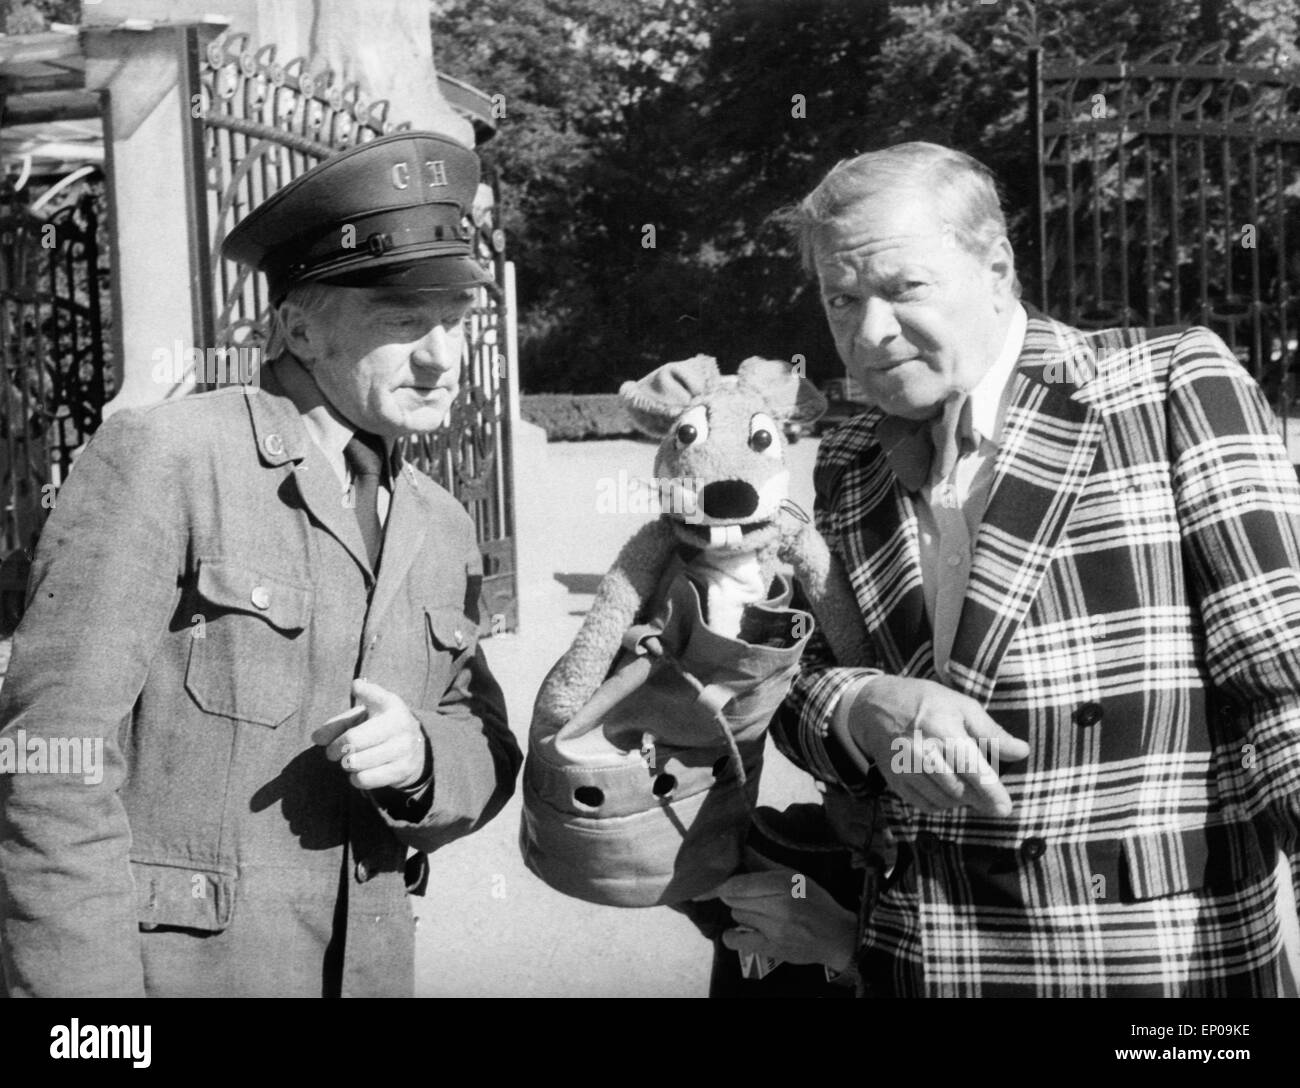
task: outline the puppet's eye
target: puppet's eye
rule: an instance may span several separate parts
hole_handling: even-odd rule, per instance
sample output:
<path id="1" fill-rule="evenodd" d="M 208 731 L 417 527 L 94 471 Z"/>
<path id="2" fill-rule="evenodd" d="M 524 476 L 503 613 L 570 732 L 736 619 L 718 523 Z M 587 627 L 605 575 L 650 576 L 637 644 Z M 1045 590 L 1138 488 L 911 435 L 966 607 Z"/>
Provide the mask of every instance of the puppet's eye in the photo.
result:
<path id="1" fill-rule="evenodd" d="M 781 457 L 781 448 L 775 439 L 778 432 L 778 425 L 773 417 L 765 413 L 756 413 L 750 420 L 749 443 L 750 448 L 756 452 L 764 454 L 769 457 L 777 458 Z"/>
<path id="2" fill-rule="evenodd" d="M 697 405 L 687 410 L 679 419 L 675 432 L 675 445 L 680 450 L 696 445 L 706 440 L 709 432 L 707 408 L 703 405 Z"/>

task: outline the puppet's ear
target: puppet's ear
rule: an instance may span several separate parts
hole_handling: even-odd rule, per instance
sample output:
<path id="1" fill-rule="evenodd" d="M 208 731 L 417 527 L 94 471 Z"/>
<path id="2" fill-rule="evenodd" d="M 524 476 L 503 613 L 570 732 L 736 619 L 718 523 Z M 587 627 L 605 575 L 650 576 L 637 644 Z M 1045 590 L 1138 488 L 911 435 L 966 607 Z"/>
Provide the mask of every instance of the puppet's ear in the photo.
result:
<path id="1" fill-rule="evenodd" d="M 620 390 L 636 427 L 652 437 L 663 437 L 681 413 L 696 397 L 705 393 L 717 382 L 719 375 L 716 360 L 711 356 L 698 355 L 687 360 L 665 364 L 638 382 L 625 381 Z"/>
<path id="2" fill-rule="evenodd" d="M 811 382 L 802 376 L 800 368 L 784 361 L 751 357 L 740 364 L 737 373 L 741 383 L 758 391 L 769 403 L 776 417 L 784 421 L 810 423 L 820 417 L 827 409 L 827 401 Z"/>

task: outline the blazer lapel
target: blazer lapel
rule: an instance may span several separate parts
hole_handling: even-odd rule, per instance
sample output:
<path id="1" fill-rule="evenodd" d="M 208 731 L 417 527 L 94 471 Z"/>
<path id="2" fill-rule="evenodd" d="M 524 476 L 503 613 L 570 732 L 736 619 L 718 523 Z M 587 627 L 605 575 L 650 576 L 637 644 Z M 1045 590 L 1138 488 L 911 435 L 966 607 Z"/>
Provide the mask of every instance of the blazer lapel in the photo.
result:
<path id="1" fill-rule="evenodd" d="M 982 702 L 988 702 L 1005 651 L 1037 593 L 1060 536 L 1095 461 L 1102 433 L 1102 415 L 1074 395 L 1073 376 L 1095 373 L 1095 363 L 1086 344 L 1075 331 L 1043 318 L 1030 321 L 1018 368 L 1013 375 L 1010 401 L 996 458 L 989 502 L 976 539 L 969 581 L 949 661 L 948 674 L 952 685 Z"/>
<path id="2" fill-rule="evenodd" d="M 870 639 L 881 656 L 886 671 L 902 675 L 925 675 L 932 670 L 932 635 L 926 611 L 921 576 L 918 527 L 914 508 L 878 445 L 871 441 L 845 471 L 841 494 L 847 497 L 841 508 L 842 523 L 834 528 L 842 543 L 842 551 Z"/>

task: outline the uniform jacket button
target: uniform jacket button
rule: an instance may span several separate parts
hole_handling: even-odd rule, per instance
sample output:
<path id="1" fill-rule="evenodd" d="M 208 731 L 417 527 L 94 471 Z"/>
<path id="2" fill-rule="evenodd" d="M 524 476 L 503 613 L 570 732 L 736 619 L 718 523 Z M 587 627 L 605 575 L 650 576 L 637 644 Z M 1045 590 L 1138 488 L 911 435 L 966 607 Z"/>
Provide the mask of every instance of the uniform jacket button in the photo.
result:
<path id="1" fill-rule="evenodd" d="M 932 832 L 923 830 L 917 834 L 916 844 L 918 852 L 923 855 L 930 856 L 938 853 L 940 848 L 940 844 L 937 836 Z"/>
<path id="2" fill-rule="evenodd" d="M 269 608 L 271 601 L 270 592 L 264 585 L 258 585 L 253 587 L 251 594 L 251 600 L 255 607 L 261 610 L 265 610 Z"/>
<path id="3" fill-rule="evenodd" d="M 1100 702 L 1090 701 L 1079 705 L 1074 714 L 1075 724 L 1081 728 L 1089 728 L 1100 722 L 1104 715 L 1104 710 Z"/>
<path id="4" fill-rule="evenodd" d="M 1023 858 L 1028 861 L 1033 861 L 1042 857 L 1046 850 L 1046 843 L 1042 838 L 1034 836 L 1026 839 L 1021 845 L 1020 852 Z"/>
<path id="5" fill-rule="evenodd" d="M 356 879 L 358 883 L 366 883 L 370 876 L 370 871 L 367 863 L 363 860 L 357 862 L 354 870 Z"/>

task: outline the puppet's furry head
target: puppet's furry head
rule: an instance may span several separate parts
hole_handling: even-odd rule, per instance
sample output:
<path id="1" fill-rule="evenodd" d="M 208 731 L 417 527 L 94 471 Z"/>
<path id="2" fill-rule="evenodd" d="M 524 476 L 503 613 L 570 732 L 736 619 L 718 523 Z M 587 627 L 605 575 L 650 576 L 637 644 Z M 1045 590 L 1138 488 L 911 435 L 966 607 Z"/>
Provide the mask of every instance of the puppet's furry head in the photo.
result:
<path id="1" fill-rule="evenodd" d="M 784 422 L 810 423 L 825 411 L 826 399 L 790 363 L 753 357 L 742 362 L 735 375 L 721 376 L 714 358 L 702 355 L 660 367 L 641 381 L 624 383 L 621 390 L 636 425 L 647 434 L 662 439 L 653 468 L 662 493 L 667 492 L 666 517 L 680 541 L 695 547 L 718 552 L 754 552 L 772 543 L 778 536 L 777 515 L 788 494 L 788 471 L 785 461 Z"/>

